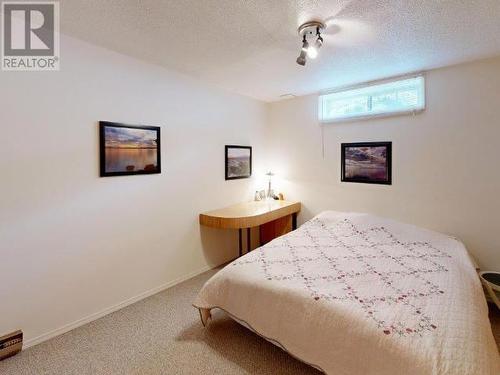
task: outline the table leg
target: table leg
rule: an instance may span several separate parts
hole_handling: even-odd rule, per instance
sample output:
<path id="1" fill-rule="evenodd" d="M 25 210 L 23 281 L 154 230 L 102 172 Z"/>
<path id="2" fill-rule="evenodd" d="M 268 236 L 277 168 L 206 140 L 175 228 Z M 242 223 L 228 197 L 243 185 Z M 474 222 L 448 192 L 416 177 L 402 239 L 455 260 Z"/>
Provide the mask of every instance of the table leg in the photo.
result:
<path id="1" fill-rule="evenodd" d="M 251 228 L 247 228 L 247 252 L 248 254 L 251 250 Z"/>
<path id="2" fill-rule="evenodd" d="M 242 229 L 240 228 L 238 229 L 239 235 L 239 255 L 241 258 L 243 250 L 242 249 Z"/>
<path id="3" fill-rule="evenodd" d="M 292 230 L 296 230 L 297 228 L 297 213 L 293 213 L 292 216 Z"/>

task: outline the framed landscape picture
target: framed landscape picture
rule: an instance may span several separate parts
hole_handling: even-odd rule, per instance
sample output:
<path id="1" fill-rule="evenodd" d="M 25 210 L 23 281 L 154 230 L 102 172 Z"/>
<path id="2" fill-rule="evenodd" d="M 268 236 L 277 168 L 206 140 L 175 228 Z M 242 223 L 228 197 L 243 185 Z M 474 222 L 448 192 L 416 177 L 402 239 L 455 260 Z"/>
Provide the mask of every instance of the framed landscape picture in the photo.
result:
<path id="1" fill-rule="evenodd" d="M 248 146 L 226 145 L 225 148 L 225 179 L 228 180 L 245 178 L 249 178 L 252 173 L 252 147 Z"/>
<path id="2" fill-rule="evenodd" d="M 160 142 L 160 128 L 149 126 L 133 126 L 110 122 L 102 121 L 99 124 L 100 146 L 100 177 L 112 176 L 161 173 Z"/>
<path id="3" fill-rule="evenodd" d="M 377 184 L 392 184 L 392 142 L 369 142 L 365 143 L 341 143 L 341 153 L 342 173 L 341 180 L 344 182 L 370 183 Z"/>

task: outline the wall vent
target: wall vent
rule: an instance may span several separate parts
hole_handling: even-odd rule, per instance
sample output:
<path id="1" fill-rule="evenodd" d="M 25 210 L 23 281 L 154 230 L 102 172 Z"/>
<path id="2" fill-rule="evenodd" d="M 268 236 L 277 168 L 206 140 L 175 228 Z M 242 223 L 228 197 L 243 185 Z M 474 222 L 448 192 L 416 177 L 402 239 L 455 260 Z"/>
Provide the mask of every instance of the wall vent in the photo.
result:
<path id="1" fill-rule="evenodd" d="M 23 332 L 20 330 L 14 332 L 1 337 L 0 338 L 0 361 L 12 356 L 20 352 L 22 348 L 23 342 Z"/>

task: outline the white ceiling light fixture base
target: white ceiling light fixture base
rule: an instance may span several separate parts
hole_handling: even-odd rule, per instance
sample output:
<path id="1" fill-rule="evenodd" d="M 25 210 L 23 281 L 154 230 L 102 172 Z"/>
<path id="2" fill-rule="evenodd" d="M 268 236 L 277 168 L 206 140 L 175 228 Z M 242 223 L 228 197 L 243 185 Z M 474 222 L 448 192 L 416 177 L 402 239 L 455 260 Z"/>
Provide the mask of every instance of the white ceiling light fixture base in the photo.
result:
<path id="1" fill-rule="evenodd" d="M 309 21 L 299 26 L 298 31 L 299 36 L 303 37 L 304 35 L 309 36 L 316 35 L 317 30 L 319 27 L 320 32 L 324 32 L 323 31 L 326 27 L 326 26 L 323 22 L 319 21 Z"/>
<path id="2" fill-rule="evenodd" d="M 323 44 L 323 39 L 321 36 L 321 32 L 327 27 L 324 23 L 320 21 L 310 21 L 301 25 L 298 29 L 298 33 L 302 38 L 302 48 L 299 56 L 296 61 L 298 65 L 304 66 L 306 63 L 306 56 L 312 59 L 316 58 L 319 50 Z M 316 37 L 316 41 L 314 43 L 310 44 L 307 39 L 309 38 L 313 38 Z"/>

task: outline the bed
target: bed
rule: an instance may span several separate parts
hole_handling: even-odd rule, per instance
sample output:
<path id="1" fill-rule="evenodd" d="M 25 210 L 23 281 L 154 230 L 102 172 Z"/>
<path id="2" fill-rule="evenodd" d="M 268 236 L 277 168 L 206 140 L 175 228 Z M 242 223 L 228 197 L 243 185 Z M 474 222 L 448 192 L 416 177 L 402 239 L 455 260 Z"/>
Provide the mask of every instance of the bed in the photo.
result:
<path id="1" fill-rule="evenodd" d="M 487 304 L 476 272 L 464 245 L 455 238 L 413 226 L 366 214 L 326 211 L 307 222 L 295 231 L 274 240 L 227 265 L 205 284 L 193 305 L 199 309 L 203 324 L 209 324 L 210 310 L 216 308 L 223 310 L 237 321 L 299 359 L 328 374 L 500 374 L 499 355 L 489 324 Z"/>

